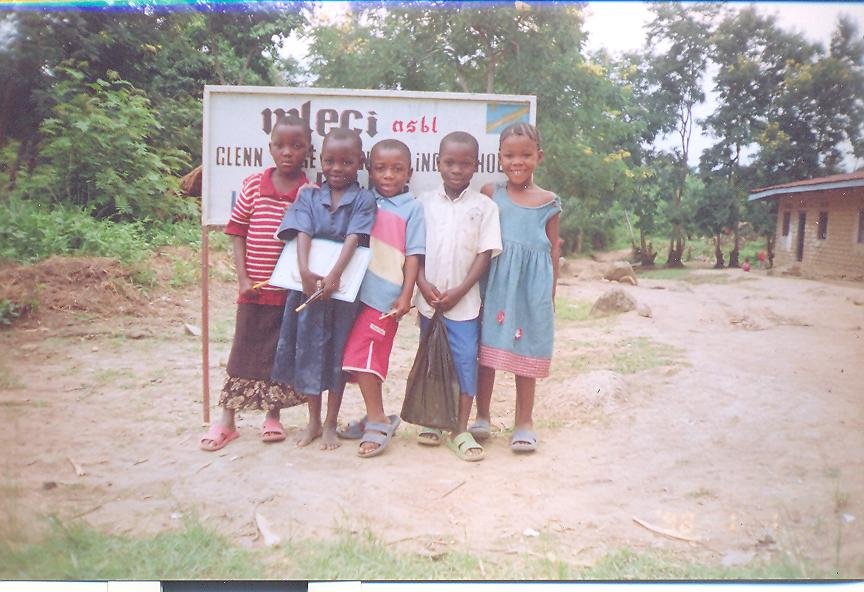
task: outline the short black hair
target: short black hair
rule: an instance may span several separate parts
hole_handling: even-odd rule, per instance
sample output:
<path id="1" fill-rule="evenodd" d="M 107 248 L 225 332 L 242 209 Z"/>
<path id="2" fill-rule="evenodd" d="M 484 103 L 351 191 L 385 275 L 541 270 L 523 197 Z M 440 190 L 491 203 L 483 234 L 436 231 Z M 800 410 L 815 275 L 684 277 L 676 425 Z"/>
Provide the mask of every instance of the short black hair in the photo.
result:
<path id="1" fill-rule="evenodd" d="M 376 150 L 384 149 L 399 150 L 407 160 L 410 168 L 411 162 L 411 152 L 408 146 L 400 140 L 394 139 L 385 139 L 376 143 L 372 148 L 370 155 L 370 160 L 375 154 Z"/>
<path id="2" fill-rule="evenodd" d="M 479 144 L 476 138 L 469 133 L 462 131 L 455 131 L 448 134 L 442 138 L 439 147 L 439 153 L 443 152 L 445 144 L 450 143 L 457 143 L 465 145 L 469 145 L 474 149 L 475 159 L 479 159 Z"/>
<path id="3" fill-rule="evenodd" d="M 536 143 L 538 151 L 541 147 L 541 137 L 537 128 L 529 123 L 523 122 L 517 122 L 506 127 L 501 133 L 499 139 L 499 148 L 505 139 L 511 136 L 524 136 L 532 140 Z"/>
<path id="4" fill-rule="evenodd" d="M 358 132 L 339 127 L 334 127 L 326 134 L 323 141 L 322 150 L 327 144 L 329 140 L 349 140 L 355 143 L 358 151 L 363 152 L 362 140 Z"/>
<path id="5" fill-rule="evenodd" d="M 311 130 L 305 120 L 294 114 L 289 114 L 279 117 L 273 126 L 271 132 L 271 139 L 278 128 L 282 126 L 295 127 L 300 127 L 304 129 L 308 140 L 311 142 Z"/>

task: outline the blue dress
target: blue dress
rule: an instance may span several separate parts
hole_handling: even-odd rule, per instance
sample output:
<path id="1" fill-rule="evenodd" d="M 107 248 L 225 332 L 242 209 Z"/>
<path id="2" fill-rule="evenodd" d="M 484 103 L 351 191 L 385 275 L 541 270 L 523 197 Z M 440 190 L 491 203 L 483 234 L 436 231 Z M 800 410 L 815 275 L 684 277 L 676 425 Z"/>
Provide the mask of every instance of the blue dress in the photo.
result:
<path id="1" fill-rule="evenodd" d="M 480 365 L 511 372 L 519 376 L 538 378 L 548 377 L 553 347 L 554 327 L 554 312 L 552 299 L 553 273 L 550 243 L 546 233 L 546 223 L 561 210 L 560 199 L 556 196 L 542 206 L 530 207 L 517 205 L 508 196 L 505 184 L 499 184 L 491 197 L 499 207 L 503 252 L 492 260 L 484 296 L 479 361 Z"/>
<path id="2" fill-rule="evenodd" d="M 359 309 L 359 301 L 348 302 L 332 299 L 316 301 L 297 314 L 294 309 L 307 299 L 300 291 L 290 290 L 287 296 L 272 372 L 272 381 L 290 385 L 300 394 L 318 396 L 325 390 L 342 391 L 346 377 L 342 370 L 342 359 L 344 347 Z M 277 233 L 278 238 L 288 242 L 300 232 L 315 238 L 324 238 L 341 242 L 350 234 L 361 235 L 361 244 L 367 244 L 375 218 L 376 204 L 373 193 L 361 188 L 357 183 L 345 190 L 335 211 L 331 212 L 331 192 L 325 182 L 320 188 L 302 190 L 294 205 L 287 210 Z"/>

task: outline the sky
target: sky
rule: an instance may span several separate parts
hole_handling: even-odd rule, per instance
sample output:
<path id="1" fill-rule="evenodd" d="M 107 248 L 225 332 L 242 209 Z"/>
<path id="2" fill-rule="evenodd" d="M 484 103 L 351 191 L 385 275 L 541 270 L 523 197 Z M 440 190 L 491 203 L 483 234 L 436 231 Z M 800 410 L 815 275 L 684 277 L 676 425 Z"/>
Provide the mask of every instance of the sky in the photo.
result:
<path id="1" fill-rule="evenodd" d="M 587 49 L 589 53 L 604 48 L 614 55 L 641 48 L 644 41 L 643 26 L 652 18 L 646 2 L 608 2 L 587 2 L 585 29 L 588 34 Z M 858 25 L 859 32 L 864 33 L 864 2 L 753 2 L 759 11 L 777 17 L 779 26 L 786 30 L 802 33 L 809 40 L 819 42 L 826 48 L 839 15 L 844 14 L 852 18 Z M 346 2 L 322 2 L 318 15 L 323 20 L 337 19 L 348 10 Z M 691 142 L 691 164 L 696 165 L 703 149 L 712 143 L 711 138 L 694 132 Z M 306 47 L 304 41 L 292 38 L 287 45 L 284 53 L 301 61 L 305 57 Z M 710 90 L 710 82 L 706 81 L 707 100 L 696 111 L 697 119 L 706 116 L 713 110 L 714 102 Z M 848 161 L 847 166 L 854 168 L 862 166 L 864 162 Z M 748 2 L 730 2 L 729 6 L 748 6 Z"/>

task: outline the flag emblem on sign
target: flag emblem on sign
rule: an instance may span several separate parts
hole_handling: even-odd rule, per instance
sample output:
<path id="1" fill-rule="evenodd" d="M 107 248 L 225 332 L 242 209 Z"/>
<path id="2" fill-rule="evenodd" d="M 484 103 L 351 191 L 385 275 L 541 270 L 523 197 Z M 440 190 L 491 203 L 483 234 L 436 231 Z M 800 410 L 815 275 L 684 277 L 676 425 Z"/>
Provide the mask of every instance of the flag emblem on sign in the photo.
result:
<path id="1" fill-rule="evenodd" d="M 491 102 L 486 104 L 486 134 L 498 134 L 509 125 L 515 123 L 520 122 L 529 123 L 529 105 L 524 103 L 513 103 Z"/>

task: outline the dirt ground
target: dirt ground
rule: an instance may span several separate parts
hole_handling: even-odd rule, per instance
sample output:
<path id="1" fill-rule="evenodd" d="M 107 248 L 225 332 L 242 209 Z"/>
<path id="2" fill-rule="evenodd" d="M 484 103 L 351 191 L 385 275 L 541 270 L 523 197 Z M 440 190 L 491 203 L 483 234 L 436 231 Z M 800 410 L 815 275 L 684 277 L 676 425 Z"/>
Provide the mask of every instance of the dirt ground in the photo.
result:
<path id="1" fill-rule="evenodd" d="M 180 527 L 184 515 L 194 514 L 242 546 L 262 546 L 252 517 L 256 507 L 280 536 L 297 541 L 334 537 L 340 532 L 369 530 L 395 550 L 433 555 L 457 549 L 504 562 L 527 554 L 588 566 L 612 549 L 663 550 L 694 561 L 729 566 L 782 556 L 843 577 L 864 577 L 864 284 L 817 281 L 752 272 L 699 270 L 677 280 L 641 279 L 638 286 L 619 285 L 652 310 L 650 319 L 632 312 L 608 318 L 583 320 L 578 313 L 558 321 L 552 377 L 539 383 L 535 416 L 541 447 L 535 455 L 515 456 L 507 447 L 514 405 L 513 376 L 500 376 L 492 402 L 496 432 L 483 463 L 462 463 L 448 449 L 417 446 L 416 427 L 403 424 L 386 454 L 374 459 L 357 458 L 353 441 L 334 451 L 295 447 L 291 440 L 305 420 L 305 407 L 282 413 L 290 441 L 268 446 L 257 440 L 261 414 L 247 412 L 239 421 L 242 437 L 218 453 L 201 452 L 196 445 L 202 430 L 200 341 L 184 325 L 201 325 L 198 286 L 151 292 L 112 318 L 83 305 L 41 309 L 41 317 L 0 332 L 0 401 L 6 426 L 1 432 L 5 505 L 23 519 L 53 513 L 65 519 L 79 519 L 107 532 L 141 535 Z M 211 283 L 211 402 L 217 400 L 233 329 L 235 285 L 218 273 Z M 612 285 L 599 278 L 605 262 L 573 261 L 559 291 L 559 314 L 585 308 Z M 397 414 L 419 331 L 407 319 L 400 331 L 385 392 L 388 411 Z M 359 391 L 349 386 L 340 418 L 345 420 L 363 415 Z M 67 290 L 84 289 L 84 281 L 75 276 Z"/>

